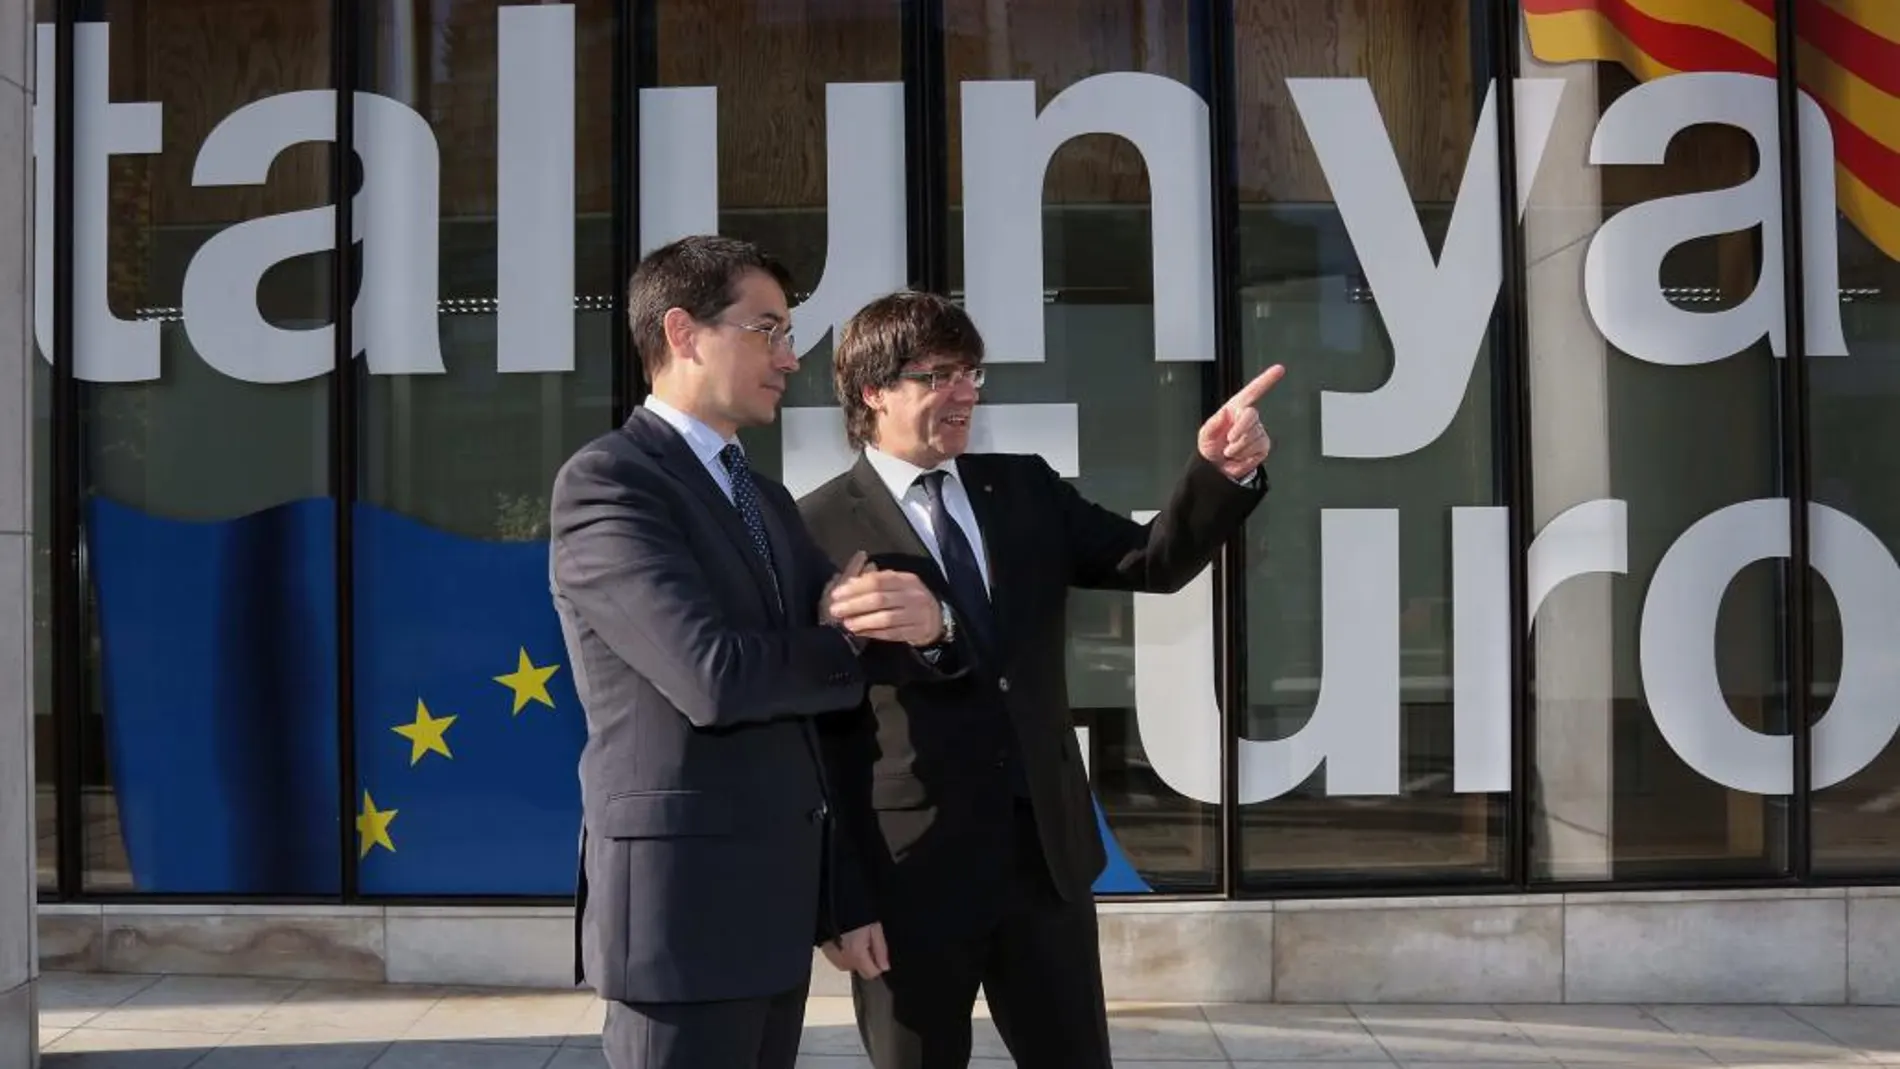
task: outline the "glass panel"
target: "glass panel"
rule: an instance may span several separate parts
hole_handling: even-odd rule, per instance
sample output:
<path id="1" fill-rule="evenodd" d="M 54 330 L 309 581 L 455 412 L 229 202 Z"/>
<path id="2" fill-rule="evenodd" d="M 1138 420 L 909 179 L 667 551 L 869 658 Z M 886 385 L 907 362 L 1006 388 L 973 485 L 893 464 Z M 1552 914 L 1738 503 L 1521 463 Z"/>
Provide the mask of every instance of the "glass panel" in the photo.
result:
<path id="1" fill-rule="evenodd" d="M 1793 768 L 1785 705 L 1780 564 L 1771 558 L 1789 532 L 1779 481 L 1777 363 L 1768 339 L 1782 332 L 1773 23 L 1758 4 L 1695 0 L 1674 5 L 1675 28 L 1649 17 L 1618 19 L 1527 11 L 1518 145 L 1544 156 L 1521 161 L 1520 173 L 1535 174 L 1526 219 L 1533 510 L 1533 598 L 1547 591 L 1535 620 L 1533 872 L 1537 878 L 1586 881 L 1764 875 L 1784 871 L 1787 797 Z"/>
<path id="2" fill-rule="evenodd" d="M 35 779 L 36 866 L 38 887 L 43 891 L 56 890 L 58 878 L 57 789 L 58 751 L 53 711 L 54 675 L 52 509 L 52 367 L 36 345 L 33 354 L 31 398 L 33 471 L 32 504 L 33 665 L 34 705 L 33 736 Z"/>
<path id="3" fill-rule="evenodd" d="M 1891 745 L 1900 707 L 1892 701 L 1893 683 L 1880 666 L 1900 641 L 1885 611 L 1870 617 L 1867 609 L 1900 601 L 1900 573 L 1890 556 L 1900 549 L 1900 418 L 1900 199 L 1900 140 L 1880 120 L 1900 103 L 1892 68 L 1870 69 L 1868 49 L 1893 48 L 1876 25 L 1876 7 L 1797 0 L 1795 25 L 1803 44 L 1796 73 L 1810 100 L 1825 110 L 1830 143 L 1803 139 L 1802 194 L 1812 207 L 1803 218 L 1825 222 L 1829 232 L 1807 235 L 1805 248 L 1810 447 L 1815 548 L 1812 599 L 1815 645 L 1815 739 L 1813 858 L 1815 871 L 1831 874 L 1890 874 L 1900 869 L 1900 826 L 1893 815 L 1900 796 L 1900 749 Z M 1858 542 L 1865 553 L 1845 552 Z"/>
<path id="4" fill-rule="evenodd" d="M 54 716 L 52 500 L 52 373 L 49 329 L 46 349 L 34 338 L 30 407 L 32 422 L 31 448 L 33 464 L 32 506 L 33 664 L 34 701 L 33 744 L 35 776 L 36 884 L 43 897 L 57 891 L 58 873 L 57 779 L 59 754 Z M 52 45 L 55 14 L 54 0 L 35 0 L 36 40 L 33 44 L 40 64 L 46 64 Z M 35 290 L 51 293 L 52 276 L 48 270 L 34 279 Z M 52 108 L 40 108 L 35 111 L 34 123 L 51 122 Z M 35 234 L 35 242 L 52 242 L 51 228 Z"/>
<path id="5" fill-rule="evenodd" d="M 369 184 L 386 198 L 367 208 L 358 331 L 366 356 L 359 364 L 361 496 L 353 514 L 356 794 L 360 888 L 367 894 L 571 894 L 580 808 L 574 772 L 586 732 L 547 588 L 547 494 L 558 466 L 581 445 L 612 427 L 612 331 L 622 328 L 613 276 L 612 159 L 614 3 L 499 5 L 492 0 L 431 4 L 384 0 L 366 9 L 358 140 Z"/>
<path id="6" fill-rule="evenodd" d="M 1122 515 L 1144 514 L 1164 506 L 1195 449 L 1197 429 L 1216 404 L 1211 281 L 1207 279 L 1207 113 L 1194 88 L 1190 44 L 1205 6 L 1144 0 L 1063 0 L 1039 4 L 949 0 L 945 4 L 949 113 L 951 281 L 985 335 L 988 372 L 979 413 L 989 440 L 977 449 L 1040 454 L 1086 498 Z M 1171 596 L 1075 590 L 1069 599 L 1068 695 L 1101 814 L 1110 864 L 1095 885 L 1100 894 L 1213 891 L 1221 875 L 1219 724 L 1214 698 L 1213 579 L 1211 569 Z M 1044 114 L 1061 93 L 1065 113 Z"/>
<path id="7" fill-rule="evenodd" d="M 1489 320 L 1500 280 L 1493 164 L 1494 127 L 1477 123 L 1469 4 L 1448 2 L 1341 7 L 1327 0 L 1239 8 L 1240 326 L 1245 376 L 1282 361 L 1290 371 L 1263 411 L 1275 435 L 1274 492 L 1247 534 L 1247 710 L 1240 755 L 1246 885 L 1500 876 L 1503 870 L 1508 757 L 1508 530 L 1497 487 Z M 1476 662 L 1454 657 L 1459 630 L 1483 628 Z"/>
<path id="8" fill-rule="evenodd" d="M 107 20 L 79 26 L 77 84 L 98 86 L 91 109 L 76 114 L 77 143 L 111 153 L 77 159 L 76 328 L 85 425 L 84 548 L 92 658 L 84 760 L 87 888 L 151 893 L 318 894 L 338 891 L 334 510 L 328 494 L 331 218 L 328 202 L 334 121 L 327 0 L 234 4 L 226 0 L 113 1 L 100 6 Z M 49 233 L 51 195 L 42 184 L 40 233 Z M 43 77 L 55 61 L 50 48 L 40 50 Z"/>
<path id="9" fill-rule="evenodd" d="M 714 232 L 754 242 L 782 261 L 793 275 L 792 313 L 802 365 L 789 381 L 777 427 L 741 432 L 751 466 L 781 480 L 795 497 L 810 491 L 849 465 L 831 377 L 832 328 L 875 297 L 906 286 L 901 6 L 894 0 L 846 0 L 790 6 L 770 0 L 655 0 L 657 84 L 669 92 L 642 102 L 643 140 L 670 146 L 643 159 L 642 168 L 675 176 L 644 188 L 639 242 L 642 253 L 682 235 Z M 848 209 L 834 227 L 831 205 Z"/>

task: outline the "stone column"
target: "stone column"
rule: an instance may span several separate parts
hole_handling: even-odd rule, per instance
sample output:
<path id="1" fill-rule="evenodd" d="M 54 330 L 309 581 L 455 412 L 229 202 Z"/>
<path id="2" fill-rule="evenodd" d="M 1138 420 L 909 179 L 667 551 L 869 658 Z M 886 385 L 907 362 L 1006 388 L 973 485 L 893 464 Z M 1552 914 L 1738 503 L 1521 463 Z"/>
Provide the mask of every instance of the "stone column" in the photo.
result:
<path id="1" fill-rule="evenodd" d="M 24 1069 L 38 1064 L 35 856 L 33 801 L 31 638 L 31 401 L 32 217 L 31 84 L 33 27 L 29 2 L 0 1 L 0 1069 Z"/>
<path id="2" fill-rule="evenodd" d="M 1527 266 L 1531 450 L 1534 525 L 1538 532 L 1572 506 L 1611 497 L 1608 347 L 1589 315 L 1581 288 L 1588 241 L 1603 218 L 1600 176 L 1586 157 L 1599 115 L 1596 64 L 1543 65 L 1525 49 L 1522 53 L 1524 78 L 1561 80 L 1564 94 L 1529 198 L 1525 226 Z M 1613 576 L 1596 574 L 1571 578 L 1553 593 L 1538 614 L 1534 632 L 1536 696 L 1533 708 L 1536 764 L 1532 772 L 1541 806 L 1533 860 L 1538 876 L 1574 880 L 1607 879 L 1611 872 L 1615 776 L 1612 719 L 1615 703 Z"/>

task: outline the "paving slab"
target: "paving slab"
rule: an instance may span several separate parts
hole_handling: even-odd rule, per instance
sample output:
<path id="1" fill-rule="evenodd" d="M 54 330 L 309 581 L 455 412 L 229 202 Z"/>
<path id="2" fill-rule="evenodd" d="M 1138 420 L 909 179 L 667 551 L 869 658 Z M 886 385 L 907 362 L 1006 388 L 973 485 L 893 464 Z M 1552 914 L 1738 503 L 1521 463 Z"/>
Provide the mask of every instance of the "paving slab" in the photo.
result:
<path id="1" fill-rule="evenodd" d="M 1390 1069 L 1732 1066 L 1767 1069 L 1826 1066 L 1900 1069 L 1900 1008 L 1832 1006 L 1442 1005 L 1112 1003 L 1109 1012 L 1117 1069 Z M 607 1069 L 598 1041 L 604 1005 L 584 992 L 205 977 L 52 972 L 42 977 L 41 1018 L 42 1064 L 54 1069 Z M 809 1000 L 798 1069 L 868 1069 L 848 998 L 815 996 Z M 1003 1069 L 1013 1063 L 981 1001 L 973 1022 L 973 1069 Z"/>

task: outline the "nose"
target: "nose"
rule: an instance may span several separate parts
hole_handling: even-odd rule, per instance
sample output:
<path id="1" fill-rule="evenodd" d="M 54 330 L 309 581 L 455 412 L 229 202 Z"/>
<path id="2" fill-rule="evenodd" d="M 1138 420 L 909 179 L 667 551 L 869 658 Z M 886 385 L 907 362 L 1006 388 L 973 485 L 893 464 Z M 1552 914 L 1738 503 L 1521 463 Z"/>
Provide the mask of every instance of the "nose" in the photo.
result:
<path id="1" fill-rule="evenodd" d="M 771 350 L 774 368 L 788 374 L 796 371 L 800 365 L 800 358 L 791 344 L 787 343 L 775 346 Z"/>

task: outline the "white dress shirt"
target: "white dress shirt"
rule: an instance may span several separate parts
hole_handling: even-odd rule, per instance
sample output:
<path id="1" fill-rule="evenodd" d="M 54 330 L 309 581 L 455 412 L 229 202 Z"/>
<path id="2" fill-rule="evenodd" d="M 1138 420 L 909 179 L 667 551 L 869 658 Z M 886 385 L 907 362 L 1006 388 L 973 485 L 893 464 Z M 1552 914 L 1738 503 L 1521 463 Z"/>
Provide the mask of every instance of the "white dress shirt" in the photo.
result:
<path id="1" fill-rule="evenodd" d="M 738 440 L 723 438 L 709 426 L 649 393 L 642 405 L 657 415 L 678 431 L 730 502 L 733 498 L 730 476 L 718 456 L 727 444 L 735 444 Z"/>
<path id="2" fill-rule="evenodd" d="M 928 494 L 916 480 L 928 470 L 939 470 L 947 472 L 942 489 L 946 510 L 963 532 L 976 558 L 979 572 L 988 592 L 991 580 L 984 540 L 954 459 L 947 460 L 933 469 L 924 469 L 868 445 L 864 454 L 940 568 L 945 568 L 935 530 L 932 526 Z"/>

